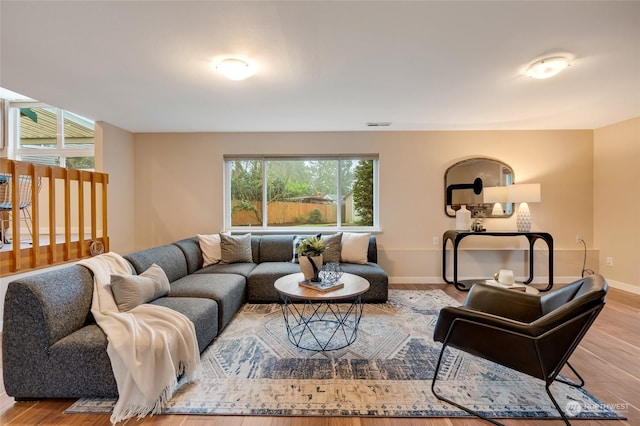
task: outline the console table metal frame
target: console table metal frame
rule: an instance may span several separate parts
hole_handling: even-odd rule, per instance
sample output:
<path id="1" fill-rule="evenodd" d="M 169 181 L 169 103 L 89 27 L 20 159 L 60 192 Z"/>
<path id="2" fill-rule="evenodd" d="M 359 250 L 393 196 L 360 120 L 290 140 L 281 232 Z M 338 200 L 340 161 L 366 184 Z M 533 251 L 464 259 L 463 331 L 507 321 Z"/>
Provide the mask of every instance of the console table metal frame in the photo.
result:
<path id="1" fill-rule="evenodd" d="M 539 291 L 549 291 L 553 286 L 553 238 L 550 233 L 542 232 L 474 232 L 468 231 L 448 230 L 443 234 L 442 271 L 442 275 L 445 282 L 449 284 L 453 284 L 458 290 L 467 291 L 471 288 L 468 283 L 458 281 L 458 248 L 460 243 L 465 237 L 472 236 L 487 236 L 506 237 L 523 236 L 528 240 L 529 246 L 529 278 L 522 283 L 527 284 L 532 282 L 534 275 L 534 245 L 537 240 L 543 240 L 546 244 L 548 248 L 548 259 L 549 281 L 547 287 Z M 447 257 L 447 242 L 451 240 L 453 247 L 453 280 L 448 280 L 446 271 Z"/>

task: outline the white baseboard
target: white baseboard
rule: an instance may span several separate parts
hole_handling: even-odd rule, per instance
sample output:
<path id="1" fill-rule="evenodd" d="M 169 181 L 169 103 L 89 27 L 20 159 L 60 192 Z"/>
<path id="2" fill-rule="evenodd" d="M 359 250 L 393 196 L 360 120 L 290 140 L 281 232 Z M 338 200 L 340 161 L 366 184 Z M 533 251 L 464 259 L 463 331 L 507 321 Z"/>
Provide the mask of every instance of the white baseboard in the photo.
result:
<path id="1" fill-rule="evenodd" d="M 443 284 L 444 282 L 441 277 L 389 277 L 389 283 L 392 284 Z"/>
<path id="2" fill-rule="evenodd" d="M 625 291 L 631 293 L 640 295 L 640 286 L 630 284 L 613 280 L 607 279 L 607 282 L 610 287 Z"/>

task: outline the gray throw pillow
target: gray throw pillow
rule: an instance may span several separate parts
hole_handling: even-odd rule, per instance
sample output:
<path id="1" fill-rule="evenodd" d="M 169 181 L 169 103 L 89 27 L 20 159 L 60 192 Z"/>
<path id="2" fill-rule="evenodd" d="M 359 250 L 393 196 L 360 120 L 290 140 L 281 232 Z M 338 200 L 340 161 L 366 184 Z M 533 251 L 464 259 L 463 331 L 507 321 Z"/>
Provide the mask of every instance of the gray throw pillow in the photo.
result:
<path id="1" fill-rule="evenodd" d="M 241 235 L 228 235 L 224 233 L 220 234 L 221 242 L 221 263 L 229 264 L 232 263 L 249 263 L 253 262 L 251 244 L 251 234 L 249 233 Z"/>
<path id="2" fill-rule="evenodd" d="M 127 275 L 117 274 L 111 275 L 111 287 L 114 299 L 120 311 L 128 311 L 141 304 L 149 302 L 168 294 L 170 290 L 170 285 L 167 276 L 161 267 L 154 263 L 145 271 L 139 275 Z"/>
<path id="3" fill-rule="evenodd" d="M 323 254 L 323 263 L 336 262 L 340 262 L 341 258 L 341 247 L 342 232 L 337 233 L 332 235 L 322 236 L 322 240 L 324 241 L 325 245 L 325 250 Z"/>

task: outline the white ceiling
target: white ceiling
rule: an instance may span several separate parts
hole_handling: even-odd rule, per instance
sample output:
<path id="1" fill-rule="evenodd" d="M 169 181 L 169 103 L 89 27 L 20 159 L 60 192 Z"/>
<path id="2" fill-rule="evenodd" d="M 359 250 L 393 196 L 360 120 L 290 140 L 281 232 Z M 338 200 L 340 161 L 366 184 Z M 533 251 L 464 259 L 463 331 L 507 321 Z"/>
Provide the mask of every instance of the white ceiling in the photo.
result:
<path id="1" fill-rule="evenodd" d="M 387 121 L 393 124 L 387 130 L 563 129 L 593 129 L 640 115 L 640 1 L 441 1 L 288 1 L 219 2 L 209 1 L 116 1 L 66 2 L 0 1 L 0 86 L 90 118 L 107 122 L 133 132 L 264 131 L 344 131 L 367 130 L 366 122 Z M 537 58 L 557 52 L 569 52 L 575 57 L 570 68 L 551 80 L 534 80 L 522 75 L 523 69 Z M 256 75 L 244 81 L 231 81 L 212 71 L 211 60 L 227 56 L 245 58 L 256 64 Z"/>

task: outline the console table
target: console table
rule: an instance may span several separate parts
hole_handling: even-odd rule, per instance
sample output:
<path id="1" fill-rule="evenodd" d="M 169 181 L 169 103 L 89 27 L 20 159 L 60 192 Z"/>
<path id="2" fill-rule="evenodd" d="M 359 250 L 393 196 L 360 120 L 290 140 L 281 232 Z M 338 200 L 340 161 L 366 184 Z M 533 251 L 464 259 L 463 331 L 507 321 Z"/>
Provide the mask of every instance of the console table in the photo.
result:
<path id="1" fill-rule="evenodd" d="M 542 232 L 479 232 L 452 230 L 448 230 L 443 235 L 442 241 L 443 245 L 442 259 L 442 275 L 445 282 L 449 284 L 453 284 L 458 290 L 464 291 L 468 291 L 473 284 L 479 281 L 467 282 L 458 281 L 458 247 L 460 243 L 465 237 L 474 236 L 516 237 L 521 236 L 525 237 L 529 243 L 529 277 L 523 284 L 529 284 L 533 280 L 534 272 L 534 245 L 537 240 L 543 240 L 546 244 L 548 248 L 548 259 L 549 281 L 547 287 L 540 291 L 547 291 L 551 289 L 553 285 L 553 239 L 550 233 Z M 453 248 L 453 280 L 449 280 L 446 275 L 447 241 L 451 241 Z"/>

